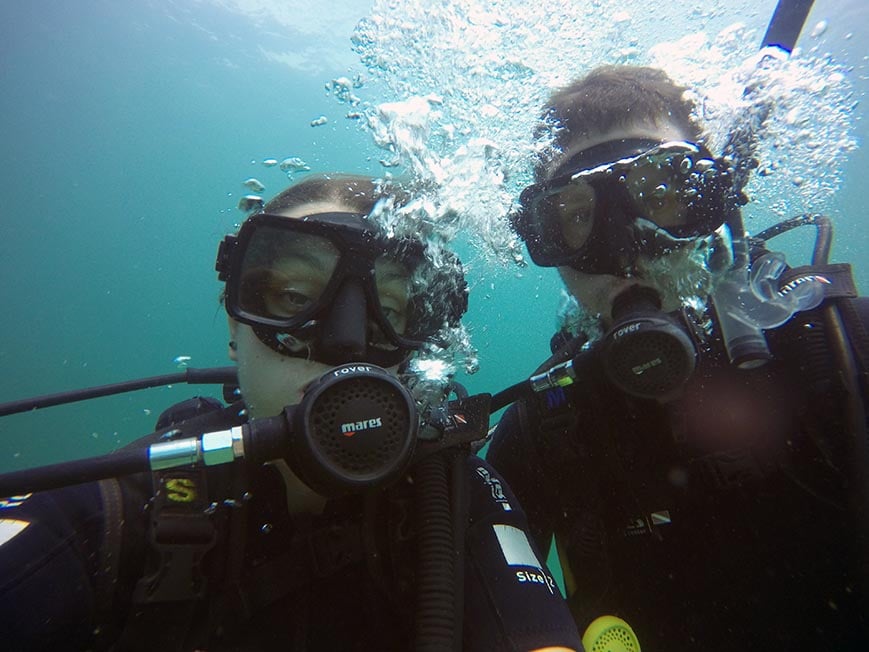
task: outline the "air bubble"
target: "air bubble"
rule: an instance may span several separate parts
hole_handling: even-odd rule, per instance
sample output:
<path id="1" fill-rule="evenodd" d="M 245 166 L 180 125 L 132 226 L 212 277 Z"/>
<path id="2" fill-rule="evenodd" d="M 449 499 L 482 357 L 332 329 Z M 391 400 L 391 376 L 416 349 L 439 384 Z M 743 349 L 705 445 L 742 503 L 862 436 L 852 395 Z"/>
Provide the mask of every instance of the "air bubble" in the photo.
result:
<path id="1" fill-rule="evenodd" d="M 256 193 L 262 192 L 265 188 L 264 184 L 255 178 L 247 178 L 243 183 L 243 185 L 252 191 Z"/>
<path id="2" fill-rule="evenodd" d="M 239 199 L 237 206 L 238 210 L 245 212 L 261 209 L 264 204 L 262 197 L 255 195 L 247 195 Z"/>
<path id="3" fill-rule="evenodd" d="M 818 38 L 826 32 L 828 25 L 827 21 L 821 19 L 814 27 L 811 33 L 811 38 Z"/>
<path id="4" fill-rule="evenodd" d="M 182 369 L 187 368 L 191 360 L 191 356 L 183 355 L 179 355 L 172 359 L 173 364 L 175 364 L 177 368 Z"/>
<path id="5" fill-rule="evenodd" d="M 279 166 L 281 170 L 289 174 L 294 172 L 311 170 L 310 168 L 303 159 L 296 157 L 288 157 L 281 161 Z"/>

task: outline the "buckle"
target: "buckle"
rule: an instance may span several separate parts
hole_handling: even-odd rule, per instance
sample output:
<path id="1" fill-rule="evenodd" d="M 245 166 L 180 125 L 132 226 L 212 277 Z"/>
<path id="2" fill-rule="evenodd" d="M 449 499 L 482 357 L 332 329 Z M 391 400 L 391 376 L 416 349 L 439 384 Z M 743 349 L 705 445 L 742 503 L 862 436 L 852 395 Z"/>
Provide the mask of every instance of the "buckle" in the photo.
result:
<path id="1" fill-rule="evenodd" d="M 207 553 L 217 543 L 217 529 L 210 514 L 205 508 L 208 495 L 205 472 L 168 470 L 154 473 L 155 485 L 159 487 L 152 506 L 152 514 L 149 526 L 150 547 L 154 554 L 155 562 L 154 570 L 140 579 L 134 592 L 133 600 L 137 603 L 170 602 L 199 599 L 205 596 L 207 581 L 201 569 L 201 562 Z"/>

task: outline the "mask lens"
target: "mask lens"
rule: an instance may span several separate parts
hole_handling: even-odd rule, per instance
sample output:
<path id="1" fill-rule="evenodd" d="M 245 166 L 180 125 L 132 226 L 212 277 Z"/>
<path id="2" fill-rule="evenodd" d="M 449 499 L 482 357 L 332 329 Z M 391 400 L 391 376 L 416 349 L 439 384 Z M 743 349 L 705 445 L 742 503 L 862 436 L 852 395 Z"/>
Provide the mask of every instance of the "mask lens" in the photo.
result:
<path id="1" fill-rule="evenodd" d="M 596 201 L 594 189 L 583 179 L 573 179 L 565 186 L 544 195 L 537 204 L 536 210 L 542 223 L 548 226 L 546 230 L 551 231 L 571 250 L 579 250 L 585 245 L 592 231 Z"/>
<path id="2" fill-rule="evenodd" d="M 239 306 L 246 314 L 273 321 L 301 320 L 316 310 L 317 305 L 336 269 L 340 256 L 339 250 L 325 237 L 264 226 L 260 226 L 250 239 L 241 266 L 240 277 Z"/>
<path id="3" fill-rule="evenodd" d="M 398 335 L 406 334 L 409 319 L 410 273 L 405 264 L 386 255 L 380 255 L 375 262 L 375 284 L 377 291 L 380 312 L 383 318 Z"/>
<path id="4" fill-rule="evenodd" d="M 664 146 L 657 151 L 643 156 L 631 163 L 621 177 L 630 196 L 640 215 L 675 235 L 700 234 L 707 232 L 709 219 L 702 209 L 704 193 L 714 193 L 719 171 L 717 163 L 710 158 L 704 158 L 699 151 Z"/>

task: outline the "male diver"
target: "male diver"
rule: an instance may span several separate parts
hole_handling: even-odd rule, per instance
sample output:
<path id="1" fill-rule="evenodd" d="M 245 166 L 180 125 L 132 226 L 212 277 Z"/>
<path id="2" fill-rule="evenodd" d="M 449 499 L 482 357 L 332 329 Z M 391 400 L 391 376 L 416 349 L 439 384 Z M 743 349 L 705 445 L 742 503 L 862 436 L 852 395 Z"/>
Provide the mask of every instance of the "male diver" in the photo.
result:
<path id="1" fill-rule="evenodd" d="M 536 265 L 557 267 L 566 287 L 600 333 L 562 331 L 552 341 L 554 356 L 541 366 L 524 396 L 506 412 L 494 433 L 487 459 L 504 475 L 525 508 L 539 547 L 545 550 L 554 534 L 571 608 L 580 629 L 648 652 L 762 650 L 869 650 L 866 571 L 867 477 L 866 432 L 869 302 L 856 296 L 848 265 L 827 265 L 829 223 L 821 217 L 806 216 L 749 239 L 743 227 L 733 161 L 707 151 L 683 90 L 658 69 L 604 65 L 553 94 L 543 116 L 555 139 L 554 153 L 536 166 L 537 182 L 523 192 L 513 223 Z M 812 266 L 793 269 L 764 240 L 799 223 L 814 223 L 820 234 Z"/>

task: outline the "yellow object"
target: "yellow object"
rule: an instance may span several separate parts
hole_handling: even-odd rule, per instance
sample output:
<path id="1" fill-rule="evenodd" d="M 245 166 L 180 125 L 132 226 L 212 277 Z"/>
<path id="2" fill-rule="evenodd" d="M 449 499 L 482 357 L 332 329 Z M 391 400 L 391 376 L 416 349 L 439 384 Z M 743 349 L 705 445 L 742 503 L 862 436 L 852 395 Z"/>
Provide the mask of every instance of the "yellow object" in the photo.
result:
<path id="1" fill-rule="evenodd" d="M 186 503 L 193 502 L 197 497 L 197 487 L 195 481 L 189 478 L 171 478 L 166 480 L 165 485 L 167 492 L 167 500 L 174 502 Z"/>
<path id="2" fill-rule="evenodd" d="M 586 652 L 640 652 L 641 648 L 635 633 L 627 622 L 615 616 L 607 615 L 596 618 L 588 627 L 582 637 L 582 642 Z"/>

